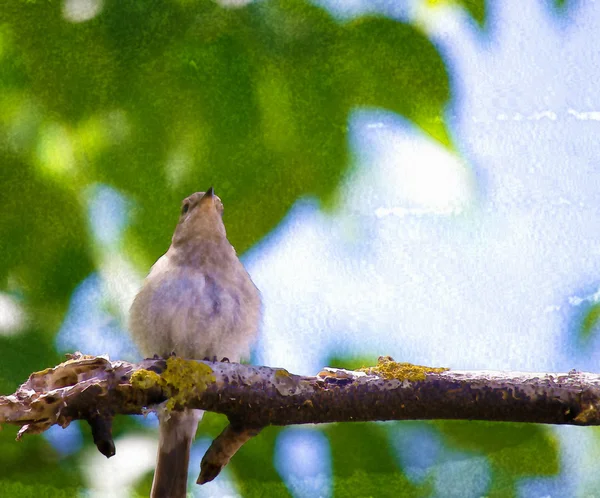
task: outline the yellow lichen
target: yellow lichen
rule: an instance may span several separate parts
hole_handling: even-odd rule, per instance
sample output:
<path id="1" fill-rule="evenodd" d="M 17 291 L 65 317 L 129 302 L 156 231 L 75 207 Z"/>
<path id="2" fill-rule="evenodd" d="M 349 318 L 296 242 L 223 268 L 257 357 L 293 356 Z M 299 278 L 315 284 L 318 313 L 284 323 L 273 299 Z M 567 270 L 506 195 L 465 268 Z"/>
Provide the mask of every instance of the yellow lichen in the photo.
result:
<path id="1" fill-rule="evenodd" d="M 213 371 L 208 365 L 191 360 L 187 360 L 175 357 L 171 357 L 167 359 L 165 371 L 160 375 L 154 372 L 146 370 L 139 370 L 132 375 L 131 380 L 133 387 L 148 388 L 155 386 L 161 387 L 169 398 L 165 407 L 169 410 L 173 409 L 177 404 L 183 403 L 190 398 L 195 396 L 205 390 L 209 382 L 215 382 L 215 377 Z"/>
<path id="2" fill-rule="evenodd" d="M 275 376 L 276 378 L 281 377 L 290 377 L 290 373 L 285 369 L 276 369 L 275 374 Z"/>
<path id="3" fill-rule="evenodd" d="M 184 401 L 189 398 L 206 390 L 208 383 L 215 381 L 215 376 L 212 374 L 213 370 L 206 364 L 174 357 L 170 357 L 167 361 L 167 367 L 162 377 L 175 391 L 167 403 L 167 408 L 171 409 L 177 404 Z"/>
<path id="4" fill-rule="evenodd" d="M 387 379 L 392 379 L 414 381 L 426 380 L 426 373 L 441 373 L 450 369 L 442 367 L 432 367 L 416 365 L 409 363 L 405 363 L 395 362 L 390 356 L 378 357 L 378 362 L 377 366 L 371 367 L 364 367 L 357 370 L 370 374 L 374 374 Z"/>
<path id="5" fill-rule="evenodd" d="M 162 388 L 166 387 L 166 383 L 158 373 L 151 371 L 142 369 L 133 373 L 131 377 L 131 382 L 133 387 L 144 389 L 148 389 L 153 387 L 158 386 Z"/>

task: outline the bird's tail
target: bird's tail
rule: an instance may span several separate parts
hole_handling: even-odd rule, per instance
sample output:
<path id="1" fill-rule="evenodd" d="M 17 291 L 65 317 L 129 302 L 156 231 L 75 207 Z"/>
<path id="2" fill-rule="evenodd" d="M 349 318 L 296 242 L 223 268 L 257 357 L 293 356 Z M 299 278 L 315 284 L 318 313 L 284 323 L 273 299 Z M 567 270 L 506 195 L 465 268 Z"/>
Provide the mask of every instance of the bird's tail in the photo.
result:
<path id="1" fill-rule="evenodd" d="M 151 498 L 185 498 L 187 489 L 187 479 L 191 444 L 195 436 L 198 424 L 203 414 L 203 410 L 195 410 L 187 409 L 183 411 L 159 414 L 160 435 L 156 469 L 152 485 Z"/>

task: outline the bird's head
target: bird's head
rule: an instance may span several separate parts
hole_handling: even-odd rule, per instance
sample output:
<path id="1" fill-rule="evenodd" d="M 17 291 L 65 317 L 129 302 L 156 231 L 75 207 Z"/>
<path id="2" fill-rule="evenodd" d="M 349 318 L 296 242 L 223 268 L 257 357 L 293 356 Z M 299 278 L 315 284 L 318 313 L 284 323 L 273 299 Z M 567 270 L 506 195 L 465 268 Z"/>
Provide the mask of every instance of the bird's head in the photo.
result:
<path id="1" fill-rule="evenodd" d="M 189 196 L 182 201 L 181 212 L 177 227 L 173 236 L 173 245 L 179 245 L 191 240 L 218 240 L 226 238 L 226 233 L 222 218 L 223 210 L 223 205 L 221 200 L 214 192 L 212 186 L 205 192 L 197 192 Z"/>

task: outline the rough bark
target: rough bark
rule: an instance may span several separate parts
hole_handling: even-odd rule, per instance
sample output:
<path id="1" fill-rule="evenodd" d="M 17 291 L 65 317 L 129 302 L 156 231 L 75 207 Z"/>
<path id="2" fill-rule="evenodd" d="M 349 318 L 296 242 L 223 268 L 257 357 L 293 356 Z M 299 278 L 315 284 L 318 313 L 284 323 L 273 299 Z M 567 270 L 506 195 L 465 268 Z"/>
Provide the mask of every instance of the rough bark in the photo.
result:
<path id="1" fill-rule="evenodd" d="M 566 373 L 533 373 L 477 371 L 456 371 L 397 363 L 388 357 L 381 357 L 377 366 L 356 371 L 326 368 L 316 376 L 298 376 L 281 369 L 220 362 L 200 362 L 176 358 L 148 359 L 136 364 L 77 354 L 56 367 L 34 373 L 14 394 L 0 397 L 0 422 L 21 425 L 18 438 L 27 433 L 41 433 L 56 423 L 65 428 L 72 420 L 83 419 L 90 423 L 97 448 L 109 458 L 115 450 L 110 430 L 113 417 L 118 414 L 142 414 L 163 402 L 167 410 L 178 410 L 188 407 L 221 413 L 228 417 L 230 424 L 214 442 L 203 459 L 199 484 L 212 480 L 242 445 L 266 426 L 332 422 L 441 419 L 459 419 L 582 425 L 600 425 L 600 375 L 573 371 Z"/>

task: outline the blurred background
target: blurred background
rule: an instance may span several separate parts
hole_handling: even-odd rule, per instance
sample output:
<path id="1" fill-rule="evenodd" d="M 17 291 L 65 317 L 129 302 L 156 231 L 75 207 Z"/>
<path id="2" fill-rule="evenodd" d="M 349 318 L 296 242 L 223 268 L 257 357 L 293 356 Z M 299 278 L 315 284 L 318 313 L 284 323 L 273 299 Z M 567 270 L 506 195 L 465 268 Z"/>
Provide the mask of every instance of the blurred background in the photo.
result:
<path id="1" fill-rule="evenodd" d="M 263 333 L 251 361 L 313 375 L 324 365 L 352 368 L 375 363 L 378 355 L 392 355 L 396 360 L 459 369 L 505 369 L 543 372 L 576 369 L 598 372 L 600 299 L 600 140 L 600 56 L 595 39 L 600 23 L 600 2 L 485 0 L 219 0 L 119 1 L 115 0 L 3 1 L 0 21 L 0 394 L 10 394 L 33 372 L 56 364 L 74 350 L 128 360 L 140 359 L 125 326 L 129 306 L 151 264 L 168 248 L 183 197 L 213 185 L 224 203 L 227 232 L 264 297 Z M 432 421 L 269 428 L 243 448 L 215 482 L 193 489 L 194 496 L 380 497 L 527 497 L 600 496 L 600 441 L 597 429 L 452 421 Z M 148 496 L 156 450 L 156 419 L 150 416 L 115 419 L 116 456 L 108 460 L 95 451 L 87 425 L 76 423 L 15 442 L 16 428 L 7 426 L 0 433 L 0 496 L 117 497 Z M 206 414 L 193 449 L 190 480 L 195 481 L 203 452 L 227 422 L 221 416 Z"/>

